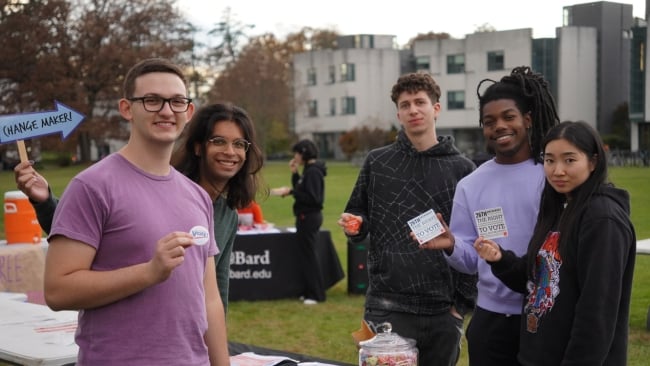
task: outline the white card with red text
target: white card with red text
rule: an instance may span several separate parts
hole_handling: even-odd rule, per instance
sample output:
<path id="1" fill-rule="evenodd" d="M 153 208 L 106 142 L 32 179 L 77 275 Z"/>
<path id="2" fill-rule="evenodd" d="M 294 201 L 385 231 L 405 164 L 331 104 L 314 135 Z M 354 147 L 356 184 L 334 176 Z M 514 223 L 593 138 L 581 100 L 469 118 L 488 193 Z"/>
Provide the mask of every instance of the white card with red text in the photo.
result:
<path id="1" fill-rule="evenodd" d="M 446 231 L 438 219 L 434 211 L 431 209 L 408 221 L 408 224 L 420 245 L 440 235 Z"/>
<path id="2" fill-rule="evenodd" d="M 502 207 L 495 207 L 474 212 L 475 222 L 479 236 L 489 239 L 499 238 L 508 236 L 508 232 Z"/>

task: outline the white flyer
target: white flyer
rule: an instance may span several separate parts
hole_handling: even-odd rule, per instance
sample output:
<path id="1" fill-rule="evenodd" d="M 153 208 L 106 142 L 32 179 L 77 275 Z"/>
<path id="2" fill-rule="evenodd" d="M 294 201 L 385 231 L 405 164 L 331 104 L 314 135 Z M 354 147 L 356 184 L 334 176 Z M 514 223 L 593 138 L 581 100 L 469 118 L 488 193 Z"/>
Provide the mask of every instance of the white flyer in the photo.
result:
<path id="1" fill-rule="evenodd" d="M 499 238 L 508 236 L 508 232 L 503 211 L 501 207 L 492 208 L 476 211 L 474 213 L 475 221 L 477 229 L 479 235 L 487 239 Z"/>
<path id="2" fill-rule="evenodd" d="M 431 209 L 407 222 L 418 241 L 420 245 L 436 237 L 445 232 L 445 230 L 441 223 L 438 219 L 434 211 Z"/>

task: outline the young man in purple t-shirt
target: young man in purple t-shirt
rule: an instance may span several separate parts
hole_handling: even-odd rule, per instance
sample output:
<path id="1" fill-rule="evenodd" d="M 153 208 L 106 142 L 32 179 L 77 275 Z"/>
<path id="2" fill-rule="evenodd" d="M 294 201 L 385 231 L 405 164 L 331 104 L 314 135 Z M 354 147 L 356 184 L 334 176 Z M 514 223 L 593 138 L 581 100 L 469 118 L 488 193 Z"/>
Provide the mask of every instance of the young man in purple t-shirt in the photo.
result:
<path id="1" fill-rule="evenodd" d="M 131 125 L 131 135 L 125 147 L 82 172 L 71 181 L 58 204 L 50 233 L 45 270 L 45 301 L 54 310 L 80 310 L 76 341 L 79 346 L 78 365 L 112 365 L 119 364 L 142 365 L 225 365 L 229 363 L 224 312 L 217 285 L 213 256 L 217 253 L 214 237 L 212 203 L 204 190 L 171 167 L 169 162 L 175 142 L 192 115 L 194 107 L 187 95 L 185 78 L 178 67 L 164 59 L 147 59 L 135 65 L 126 76 L 118 111 Z"/>

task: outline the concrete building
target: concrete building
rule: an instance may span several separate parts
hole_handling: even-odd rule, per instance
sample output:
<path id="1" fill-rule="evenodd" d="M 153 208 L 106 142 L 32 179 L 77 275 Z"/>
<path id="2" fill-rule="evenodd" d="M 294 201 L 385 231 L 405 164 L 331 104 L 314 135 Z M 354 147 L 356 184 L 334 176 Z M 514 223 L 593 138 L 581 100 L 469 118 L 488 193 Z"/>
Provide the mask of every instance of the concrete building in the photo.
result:
<path id="1" fill-rule="evenodd" d="M 648 57 L 647 44 L 647 40 L 650 39 L 650 27 L 647 26 L 647 19 L 650 19 L 650 0 L 646 0 L 646 19 L 635 19 L 635 24 L 632 29 L 631 62 L 629 106 L 629 113 L 631 124 L 630 128 L 631 142 L 630 150 L 641 154 L 640 158 L 645 159 L 644 164 L 647 164 L 650 157 L 650 113 L 650 92 L 647 91 L 650 87 L 650 73 L 646 72 L 650 64 L 650 57 Z"/>
<path id="2" fill-rule="evenodd" d="M 390 89 L 400 74 L 400 58 L 399 51 L 393 47 L 395 36 L 375 35 L 341 36 L 338 41 L 339 48 L 335 50 L 322 50 L 302 53 L 294 56 L 294 97 L 296 104 L 294 131 L 301 138 L 311 138 L 318 145 L 323 157 L 341 159 L 343 155 L 338 144 L 338 139 L 341 133 L 359 127 L 367 126 L 389 130 L 396 122 L 395 109 L 390 99 Z"/>
<path id="3" fill-rule="evenodd" d="M 556 29 L 556 45 L 557 55 L 555 61 L 555 69 L 559 77 L 553 81 L 556 86 L 554 91 L 560 120 L 582 120 L 597 128 L 598 95 L 597 56 L 598 47 L 596 29 L 591 27 L 580 27 L 570 26 Z"/>
<path id="4" fill-rule="evenodd" d="M 628 102 L 629 90 L 631 46 L 633 19 L 632 5 L 603 1 L 567 6 L 563 7 L 563 27 L 592 27 L 596 29 L 598 46 L 596 59 L 597 75 L 597 121 L 596 125 L 601 134 L 608 134 L 612 132 L 613 119 L 615 110 Z M 563 77 L 567 74 L 561 73 Z"/>
<path id="5" fill-rule="evenodd" d="M 459 149 L 471 157 L 484 150 L 482 132 L 479 127 L 477 88 L 480 81 L 485 79 L 498 80 L 516 66 L 530 65 L 532 52 L 532 29 L 521 29 L 499 32 L 486 32 L 470 34 L 463 39 L 444 39 L 416 41 L 412 50 L 417 70 L 430 72 L 442 89 L 440 117 L 436 125 L 439 134 L 454 136 Z M 482 88 L 489 85 L 489 80 Z"/>
<path id="6" fill-rule="evenodd" d="M 564 24 L 556 29 L 556 38 L 532 39 L 532 28 L 469 34 L 463 39 L 416 40 L 410 49 L 400 51 L 394 47 L 393 35 L 360 35 L 339 37 L 337 49 L 307 52 L 294 56 L 296 109 L 295 130 L 299 137 L 313 138 L 326 157 L 342 159 L 337 137 L 348 130 L 364 126 L 388 129 L 392 126 L 399 126 L 394 105 L 390 99 L 390 89 L 401 73 L 415 71 L 430 72 L 442 88 L 441 114 L 437 124 L 438 134 L 453 135 L 461 151 L 470 158 L 484 151 L 483 137 L 478 122 L 477 86 L 484 79 L 498 80 L 517 66 L 530 65 L 534 71 L 542 73 L 549 82 L 557 103 L 560 120 L 583 120 L 591 123 L 603 134 L 611 133 L 613 112 L 629 101 L 637 103 L 630 107 L 630 115 L 634 122 L 631 133 L 633 149 L 650 149 L 650 130 L 645 112 L 650 106 L 650 94 L 644 92 L 650 83 L 644 69 L 649 66 L 645 48 L 647 29 L 644 21 L 634 27 L 631 21 L 632 5 L 604 2 L 564 6 Z M 630 85 L 630 78 L 637 81 Z"/>

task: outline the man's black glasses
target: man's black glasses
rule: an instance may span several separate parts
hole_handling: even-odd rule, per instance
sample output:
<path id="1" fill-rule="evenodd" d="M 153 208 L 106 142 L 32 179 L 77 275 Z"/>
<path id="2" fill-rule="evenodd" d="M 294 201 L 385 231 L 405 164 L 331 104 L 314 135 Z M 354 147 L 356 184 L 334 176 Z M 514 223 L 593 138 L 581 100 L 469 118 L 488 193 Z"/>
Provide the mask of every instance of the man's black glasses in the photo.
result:
<path id="1" fill-rule="evenodd" d="M 160 112 L 164 107 L 165 103 L 168 103 L 173 113 L 182 113 L 187 111 L 192 100 L 191 98 L 180 97 L 164 98 L 157 96 L 145 96 L 143 97 L 136 97 L 128 98 L 129 101 L 141 101 L 145 110 L 149 112 Z"/>

